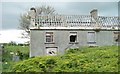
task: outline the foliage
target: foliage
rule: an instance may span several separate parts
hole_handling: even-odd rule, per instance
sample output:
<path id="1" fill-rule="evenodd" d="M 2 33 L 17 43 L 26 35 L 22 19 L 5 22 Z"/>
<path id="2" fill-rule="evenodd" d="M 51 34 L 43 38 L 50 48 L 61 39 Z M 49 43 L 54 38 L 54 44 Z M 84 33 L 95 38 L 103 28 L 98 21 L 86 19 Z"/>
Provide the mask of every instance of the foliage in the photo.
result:
<path id="1" fill-rule="evenodd" d="M 107 46 L 105 47 L 96 47 L 92 48 L 86 47 L 82 47 L 78 49 L 71 49 L 66 51 L 65 55 L 61 56 L 46 56 L 31 58 L 27 60 L 22 61 L 13 66 L 12 71 L 15 72 L 118 72 L 118 63 L 119 65 L 118 56 L 118 47 L 116 46 Z"/>
<path id="2" fill-rule="evenodd" d="M 29 52 L 28 48 L 29 50 L 28 46 L 23 46 L 15 45 L 11 45 L 7 44 L 9 45 L 5 44 L 4 47 L 2 54 L 2 68 L 3 66 L 2 71 L 5 72 L 10 72 L 12 67 L 12 64 L 13 66 L 16 62 L 17 64 L 17 62 L 12 61 L 13 55 L 14 54 L 18 52 L 19 52 L 20 59 L 23 60 L 30 58 L 29 57 Z"/>
<path id="3" fill-rule="evenodd" d="M 22 33 L 23 37 L 26 37 L 24 38 L 28 37 L 29 39 L 30 27 L 31 23 L 30 25 L 31 19 L 31 17 L 28 10 L 27 14 L 26 15 L 26 13 L 25 13 L 21 15 L 20 14 L 19 24 L 19 28 L 25 30 L 25 33 Z M 45 15 L 51 14 L 49 15 L 54 14 L 55 14 L 55 11 L 53 7 L 49 6 L 38 6 L 40 7 L 35 7 L 35 13 L 36 17 L 38 15 L 46 14 Z M 26 35 L 26 33 L 27 33 L 27 34 Z"/>
<path id="4" fill-rule="evenodd" d="M 11 45 L 16 45 L 16 42 L 12 41 L 9 43 L 7 44 Z"/>

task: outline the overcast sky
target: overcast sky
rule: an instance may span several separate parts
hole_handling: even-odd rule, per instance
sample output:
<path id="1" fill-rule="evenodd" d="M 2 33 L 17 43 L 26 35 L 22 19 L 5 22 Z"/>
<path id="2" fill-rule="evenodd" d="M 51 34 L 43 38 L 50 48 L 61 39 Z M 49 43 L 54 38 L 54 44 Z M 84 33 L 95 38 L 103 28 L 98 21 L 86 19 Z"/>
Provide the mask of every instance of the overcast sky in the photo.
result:
<path id="1" fill-rule="evenodd" d="M 17 31 L 18 30 L 12 30 L 14 29 L 18 29 L 19 24 L 19 20 L 20 14 L 22 14 L 28 11 L 31 7 L 35 6 L 48 5 L 54 7 L 54 9 L 57 11 L 55 12 L 59 14 L 72 15 L 89 15 L 89 12 L 93 9 L 98 9 L 98 12 L 99 16 L 118 16 L 118 1 L 120 0 L 89 0 L 91 1 L 87 0 L 58 0 L 60 1 L 56 0 L 0 0 L 1 1 L 0 4 L 0 43 L 4 43 L 12 41 L 21 42 L 19 43 L 26 41 L 28 41 L 28 39 L 22 39 L 18 38 L 21 36 L 21 30 Z M 120 5 L 119 3 L 119 7 L 120 9 Z"/>
<path id="2" fill-rule="evenodd" d="M 19 20 L 20 14 L 22 14 L 26 12 L 32 7 L 44 5 L 48 5 L 52 7 L 55 7 L 53 8 L 57 11 L 55 12 L 59 14 L 76 15 L 89 15 L 89 12 L 93 9 L 98 9 L 98 14 L 101 16 L 117 16 L 118 14 L 118 2 L 4 2 L 3 0 L 2 5 L 2 30 L 11 29 L 18 29 L 19 24 Z"/>

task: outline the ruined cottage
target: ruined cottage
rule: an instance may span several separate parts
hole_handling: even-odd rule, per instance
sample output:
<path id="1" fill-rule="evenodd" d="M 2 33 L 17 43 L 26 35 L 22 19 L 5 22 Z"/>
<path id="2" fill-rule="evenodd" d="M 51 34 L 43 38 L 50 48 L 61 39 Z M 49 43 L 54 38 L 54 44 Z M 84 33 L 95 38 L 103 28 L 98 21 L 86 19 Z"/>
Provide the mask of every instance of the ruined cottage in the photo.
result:
<path id="1" fill-rule="evenodd" d="M 90 13 L 89 15 L 37 15 L 35 14 L 36 12 L 35 8 L 31 8 L 30 13 L 29 13 L 31 16 L 31 20 L 30 37 L 30 57 L 36 56 L 51 55 L 55 55 L 64 54 L 64 51 L 67 49 L 74 48 L 78 48 L 84 46 L 107 46 L 118 45 L 119 41 L 120 41 L 119 23 L 120 22 L 118 17 L 116 16 L 98 16 L 98 11 L 97 9 L 93 9 Z"/>

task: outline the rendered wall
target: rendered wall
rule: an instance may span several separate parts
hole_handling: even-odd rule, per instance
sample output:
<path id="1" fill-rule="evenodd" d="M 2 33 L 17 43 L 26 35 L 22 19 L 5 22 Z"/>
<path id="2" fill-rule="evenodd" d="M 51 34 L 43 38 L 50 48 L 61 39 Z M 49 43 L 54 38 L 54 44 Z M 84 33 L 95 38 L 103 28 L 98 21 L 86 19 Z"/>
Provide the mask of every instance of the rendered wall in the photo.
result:
<path id="1" fill-rule="evenodd" d="M 87 36 L 88 32 L 95 32 L 96 40 L 96 45 L 101 46 L 105 46 L 112 45 L 114 44 L 113 35 L 113 31 L 103 31 L 97 32 L 89 30 L 90 31 L 84 30 L 85 31 L 81 30 L 43 30 L 37 29 L 39 30 L 31 30 L 31 35 L 30 50 L 30 57 L 35 56 L 39 56 L 46 55 L 46 47 L 57 47 L 58 49 L 58 54 L 64 54 L 65 49 L 74 48 L 78 48 L 82 46 L 87 46 L 89 45 L 87 40 Z M 54 42 L 49 44 L 49 43 L 44 42 L 46 41 L 46 32 L 53 32 L 53 40 Z M 70 32 L 77 32 L 77 42 L 74 44 L 70 43 Z"/>

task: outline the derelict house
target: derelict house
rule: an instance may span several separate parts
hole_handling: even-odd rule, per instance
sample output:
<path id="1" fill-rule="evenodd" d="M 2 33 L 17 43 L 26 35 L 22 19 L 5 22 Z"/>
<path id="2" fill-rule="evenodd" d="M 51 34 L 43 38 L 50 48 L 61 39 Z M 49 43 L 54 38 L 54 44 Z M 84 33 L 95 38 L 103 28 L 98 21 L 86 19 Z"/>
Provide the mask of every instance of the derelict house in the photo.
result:
<path id="1" fill-rule="evenodd" d="M 36 16 L 35 12 L 36 12 L 34 8 L 31 8 L 30 15 L 31 13 L 31 26 L 30 33 L 31 31 L 30 48 L 30 57 L 37 56 L 50 55 L 54 55 L 63 54 L 66 49 L 74 48 L 78 48 L 82 46 L 106 46 L 117 45 L 120 40 L 120 32 L 118 31 L 119 27 L 118 24 L 119 22 L 118 17 L 114 17 L 98 16 L 98 11 L 95 9 L 90 12 L 90 15 L 40 15 Z"/>

